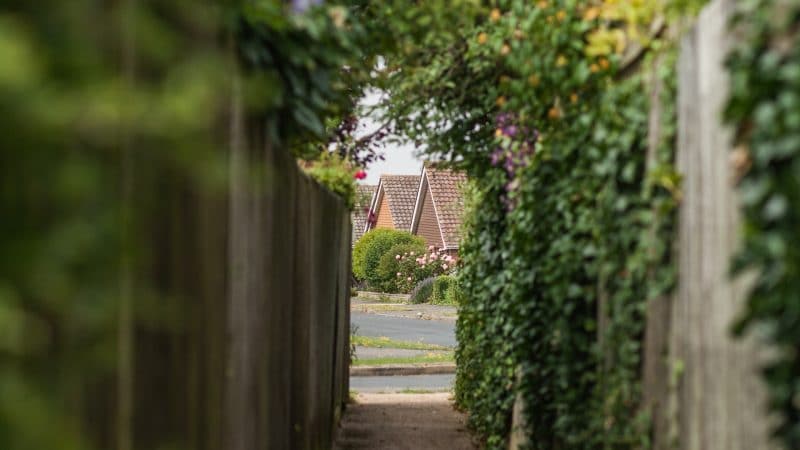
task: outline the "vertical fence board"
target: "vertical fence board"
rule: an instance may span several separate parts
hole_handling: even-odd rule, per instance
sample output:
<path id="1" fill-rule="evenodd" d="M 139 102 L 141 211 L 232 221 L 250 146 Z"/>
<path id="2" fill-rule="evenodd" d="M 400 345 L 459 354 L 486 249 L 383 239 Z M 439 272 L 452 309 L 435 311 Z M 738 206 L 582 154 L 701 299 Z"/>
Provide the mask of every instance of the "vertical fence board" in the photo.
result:
<path id="1" fill-rule="evenodd" d="M 297 201 L 297 182 L 292 171 L 291 162 L 280 153 L 280 149 L 269 147 L 267 151 L 268 180 L 265 192 L 266 209 L 268 213 L 268 225 L 265 230 L 267 236 L 264 249 L 267 259 L 264 275 L 266 280 L 264 300 L 267 304 L 266 318 L 268 323 L 263 357 L 265 374 L 263 381 L 266 392 L 266 403 L 269 407 L 270 416 L 267 426 L 267 448 L 291 448 L 291 415 L 292 355 L 295 350 L 292 334 L 296 325 L 293 316 L 295 297 L 296 256 L 294 252 L 297 238 L 297 229 L 294 223 L 294 211 Z"/>
<path id="2" fill-rule="evenodd" d="M 679 64 L 679 89 L 678 102 L 679 120 L 677 165 L 684 178 L 683 187 L 684 196 L 679 215 L 678 285 L 671 314 L 670 353 L 671 366 L 685 368 L 672 374 L 678 381 L 671 419 L 675 421 L 671 438 L 677 438 L 677 448 L 688 450 L 754 450 L 768 448 L 763 389 L 759 384 L 757 375 L 759 352 L 752 342 L 733 340 L 729 329 L 742 304 L 746 287 L 743 280 L 729 280 L 730 260 L 737 246 L 738 224 L 737 207 L 729 169 L 730 132 L 721 125 L 721 112 L 727 93 L 727 81 L 723 63 L 729 40 L 725 32 L 732 2 L 717 0 L 709 5 L 699 16 L 696 26 L 682 42 Z"/>
<path id="3" fill-rule="evenodd" d="M 669 372 L 667 361 L 671 305 L 671 299 L 668 294 L 649 300 L 646 311 L 646 323 L 644 345 L 643 388 L 643 405 L 650 413 L 652 420 L 653 439 L 652 446 L 653 450 L 667 450 L 669 446 L 666 438 L 669 430 L 667 407 Z M 664 88 L 659 73 L 660 67 L 663 63 L 663 58 L 656 56 L 649 70 L 650 107 L 648 129 L 648 150 L 646 164 L 649 173 L 658 163 L 658 150 L 663 138 L 661 127 L 663 118 L 663 108 L 661 97 Z M 657 229 L 650 232 L 655 235 Z"/>

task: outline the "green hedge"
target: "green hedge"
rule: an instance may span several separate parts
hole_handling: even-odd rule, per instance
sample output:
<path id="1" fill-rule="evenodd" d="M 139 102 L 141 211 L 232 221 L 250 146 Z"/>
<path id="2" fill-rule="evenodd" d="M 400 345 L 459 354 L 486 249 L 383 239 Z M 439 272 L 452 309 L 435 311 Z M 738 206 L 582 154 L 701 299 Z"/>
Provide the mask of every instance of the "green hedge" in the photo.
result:
<path id="1" fill-rule="evenodd" d="M 452 282 L 451 282 L 449 287 L 445 294 L 444 304 L 451 305 L 458 305 L 462 301 L 463 295 L 458 278 L 456 276 Z"/>
<path id="2" fill-rule="evenodd" d="M 517 189 L 509 200 L 506 174 L 498 170 L 489 172 L 473 190 L 466 238 L 461 248 L 463 268 L 460 274 L 464 291 L 457 327 L 458 338 L 456 395 L 459 404 L 469 410 L 472 423 L 487 438 L 488 448 L 502 448 L 508 435 L 512 405 L 519 391 L 532 412 L 527 418 L 533 449 L 574 448 L 640 448 L 647 439 L 647 418 L 639 413 L 641 346 L 646 301 L 671 287 L 673 275 L 667 244 L 677 197 L 669 189 L 676 177 L 670 163 L 672 151 L 667 134 L 657 156 L 659 160 L 648 174 L 645 166 L 648 105 L 642 78 L 635 76 L 609 88 L 587 106 L 589 121 L 552 124 L 548 142 L 537 147 L 538 158 L 519 172 Z M 603 333 L 603 347 L 598 345 L 597 318 L 601 291 L 607 300 L 607 327 Z M 665 121 L 673 117 L 670 109 L 665 110 Z"/>
<path id="3" fill-rule="evenodd" d="M 669 251 L 673 213 L 680 196 L 680 179 L 673 167 L 674 99 L 674 58 L 665 41 L 636 42 L 647 33 L 659 7 L 652 2 L 596 2 L 503 0 L 486 4 L 481 13 L 443 35 L 434 35 L 426 41 L 425 57 L 409 53 L 421 63 L 413 69 L 393 72 L 401 81 L 385 88 L 394 97 L 399 125 L 413 139 L 426 142 L 426 153 L 446 158 L 467 170 L 471 181 L 471 206 L 460 248 L 459 283 L 464 294 L 459 301 L 456 402 L 469 413 L 470 425 L 485 439 L 486 449 L 507 449 L 513 402 L 519 395 L 527 406 L 525 431 L 534 450 L 647 448 L 648 429 L 641 402 L 641 342 L 647 301 L 671 288 L 673 273 Z M 661 140 L 648 147 L 649 92 L 655 74 L 663 81 Z M 647 55 L 621 73 L 625 52 L 634 43 L 642 43 Z M 649 59 L 657 50 L 663 58 L 652 75 Z M 602 299 L 605 305 L 604 330 L 597 330 Z"/>
<path id="4" fill-rule="evenodd" d="M 434 281 L 431 299 L 431 303 L 436 304 L 442 304 L 446 303 L 446 299 L 447 293 L 455 283 L 455 279 L 451 276 L 447 275 L 441 275 L 436 277 Z"/>
<path id="5" fill-rule="evenodd" d="M 382 277 L 378 270 L 381 259 L 385 253 L 397 244 L 413 244 L 424 247 L 424 239 L 405 231 L 378 228 L 365 233 L 356 243 L 353 250 L 353 272 L 357 279 L 365 281 L 371 289 L 380 288 Z"/>

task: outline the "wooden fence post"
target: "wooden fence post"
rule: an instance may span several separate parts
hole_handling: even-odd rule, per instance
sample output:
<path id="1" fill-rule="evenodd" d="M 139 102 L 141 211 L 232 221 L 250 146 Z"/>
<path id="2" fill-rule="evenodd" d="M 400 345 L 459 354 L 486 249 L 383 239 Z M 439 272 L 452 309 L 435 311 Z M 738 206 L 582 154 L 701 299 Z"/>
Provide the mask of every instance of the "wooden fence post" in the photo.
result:
<path id="1" fill-rule="evenodd" d="M 683 174 L 683 198 L 679 214 L 678 237 L 678 283 L 671 312 L 669 345 L 670 375 L 674 380 L 675 400 L 672 413 L 674 435 L 668 437 L 677 448 L 685 450 L 756 450 L 769 448 L 764 391 L 757 373 L 762 354 L 751 340 L 734 340 L 729 327 L 743 304 L 746 288 L 744 280 L 729 280 L 730 262 L 738 243 L 739 217 L 729 164 L 731 132 L 721 125 L 721 112 L 727 96 L 728 78 L 723 63 L 730 41 L 727 31 L 727 21 L 730 16 L 733 2 L 729 0 L 715 0 L 702 11 L 695 27 L 682 42 L 679 66 L 677 169 Z"/>

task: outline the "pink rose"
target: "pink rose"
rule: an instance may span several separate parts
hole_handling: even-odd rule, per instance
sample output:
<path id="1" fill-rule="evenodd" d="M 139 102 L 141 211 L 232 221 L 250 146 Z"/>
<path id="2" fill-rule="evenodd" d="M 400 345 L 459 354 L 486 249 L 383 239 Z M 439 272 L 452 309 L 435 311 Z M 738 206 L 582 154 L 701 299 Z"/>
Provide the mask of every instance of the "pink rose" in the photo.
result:
<path id="1" fill-rule="evenodd" d="M 413 278 L 409 277 L 408 276 L 407 281 L 411 282 L 409 281 L 412 281 L 412 279 Z"/>
<path id="2" fill-rule="evenodd" d="M 396 260 L 398 260 L 402 257 L 399 255 L 400 254 L 396 255 Z"/>

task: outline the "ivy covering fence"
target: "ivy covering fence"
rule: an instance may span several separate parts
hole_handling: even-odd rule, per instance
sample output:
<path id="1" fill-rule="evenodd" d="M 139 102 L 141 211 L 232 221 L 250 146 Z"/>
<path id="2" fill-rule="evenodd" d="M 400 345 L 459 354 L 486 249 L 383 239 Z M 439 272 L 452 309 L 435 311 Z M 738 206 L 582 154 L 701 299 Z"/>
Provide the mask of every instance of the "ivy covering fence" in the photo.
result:
<path id="1" fill-rule="evenodd" d="M 469 413 L 471 424 L 486 439 L 488 448 L 503 448 L 511 430 L 511 409 L 519 395 L 528 407 L 526 433 L 533 448 L 630 448 L 646 445 L 648 434 L 646 415 L 639 412 L 641 349 L 646 301 L 668 291 L 674 277 L 668 257 L 673 213 L 680 196 L 678 177 L 672 165 L 675 118 L 672 110 L 664 111 L 658 142 L 648 142 L 649 92 L 653 70 L 664 82 L 664 98 L 674 97 L 674 48 L 663 42 L 658 52 L 668 63 L 654 66 L 649 53 L 640 61 L 623 61 L 626 48 L 642 42 L 655 46 L 648 29 L 658 11 L 648 3 L 517 2 L 508 0 L 483 9 L 474 23 L 459 30 L 461 39 L 433 39 L 439 47 L 423 52 L 432 59 L 396 87 L 396 114 L 419 113 L 403 125 L 409 134 L 424 136 L 433 153 L 451 157 L 468 169 L 472 182 L 466 236 L 460 250 L 463 297 L 458 323 L 456 399 Z M 431 122 L 441 127 L 426 131 L 422 125 Z"/>
<path id="2" fill-rule="evenodd" d="M 728 423 L 711 404 L 724 389 L 707 392 L 707 406 L 698 390 L 709 384 L 683 378 L 684 371 L 695 377 L 722 370 L 727 354 L 745 357 L 741 377 L 750 386 L 762 361 L 733 339 L 733 320 L 709 329 L 710 341 L 689 332 L 683 341 L 674 338 L 681 325 L 668 323 L 683 302 L 707 302 L 693 290 L 690 298 L 677 293 L 676 219 L 685 195 L 692 195 L 692 205 L 710 205 L 709 189 L 731 192 L 724 170 L 708 176 L 703 198 L 683 191 L 682 176 L 675 167 L 679 122 L 691 136 L 691 116 L 678 117 L 678 52 L 700 48 L 704 53 L 689 80 L 706 90 L 686 98 L 689 105 L 716 100 L 707 94 L 727 84 L 715 62 L 727 51 L 716 46 L 717 32 L 706 19 L 689 39 L 687 30 L 705 2 L 543 1 L 503 1 L 464 5 L 456 26 L 430 29 L 423 45 L 392 55 L 386 87 L 391 95 L 387 113 L 410 138 L 427 143 L 426 153 L 467 169 L 471 180 L 469 212 L 460 253 L 460 282 L 464 292 L 458 324 L 456 399 L 489 448 L 506 448 L 511 435 L 526 448 L 690 448 L 709 435 L 701 429 L 714 426 L 731 436 L 740 431 L 725 427 L 740 421 L 752 423 L 752 443 L 767 445 L 760 426 L 767 414 L 757 393 L 749 397 L 757 421 L 733 415 Z M 766 322 L 769 337 L 785 352 L 765 373 L 774 408 L 783 411 L 784 424 L 776 431 L 790 449 L 796 444 L 796 370 L 792 348 L 796 344 L 791 285 L 797 259 L 789 245 L 796 201 L 792 176 L 795 59 L 796 11 L 782 2 L 742 2 L 737 46 L 729 62 L 732 94 L 727 114 L 743 145 L 732 153 L 745 210 L 743 264 L 760 274 L 740 327 Z M 745 292 L 740 285 L 719 292 L 717 286 L 727 286 L 728 260 L 709 255 L 716 265 L 703 289 L 714 298 L 698 321 L 723 318 Z M 704 131 L 723 127 L 716 106 L 696 108 Z M 710 217 L 702 226 L 724 228 L 736 211 L 733 203 L 730 210 Z M 706 17 L 723 23 L 734 3 L 718 1 Z M 697 361 L 694 346 L 707 345 L 707 359 Z M 716 310 L 726 293 L 731 306 Z M 727 156 L 709 163 L 727 167 Z M 522 417 L 516 417 L 515 405 L 522 406 Z M 688 273 L 684 283 L 699 279 Z M 719 440 L 703 444 L 727 446 Z"/>

